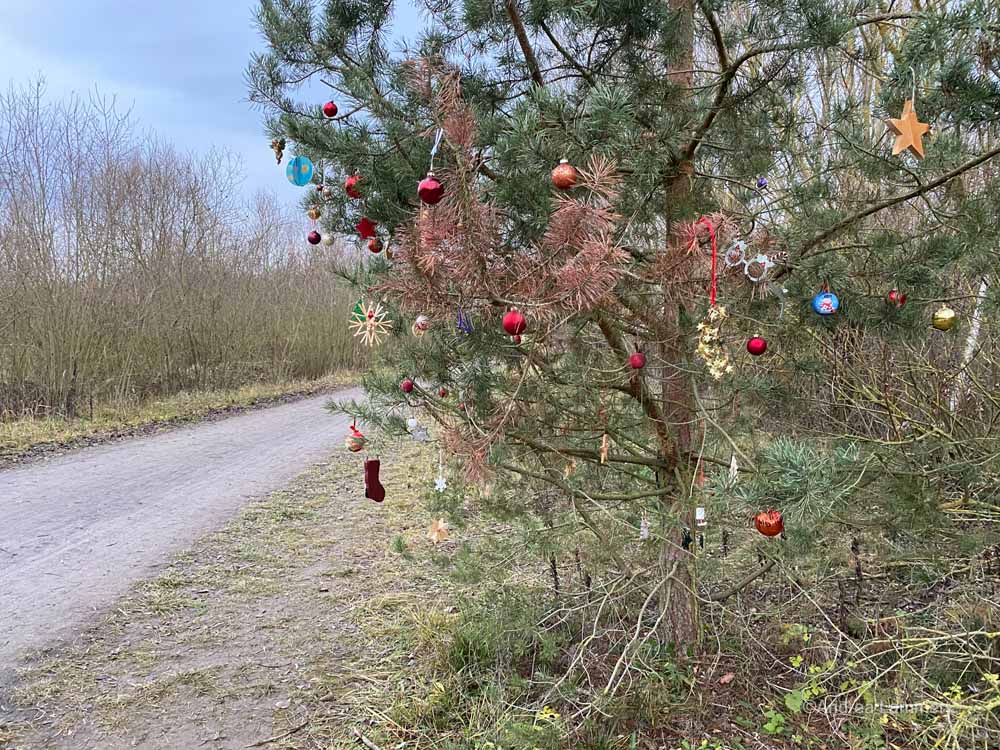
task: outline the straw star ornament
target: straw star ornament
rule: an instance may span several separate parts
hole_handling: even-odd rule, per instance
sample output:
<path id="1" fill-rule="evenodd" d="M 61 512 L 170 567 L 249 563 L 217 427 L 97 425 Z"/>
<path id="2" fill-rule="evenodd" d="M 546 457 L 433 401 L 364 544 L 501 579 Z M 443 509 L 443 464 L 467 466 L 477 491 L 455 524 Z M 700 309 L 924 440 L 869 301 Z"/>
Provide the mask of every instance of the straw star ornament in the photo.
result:
<path id="1" fill-rule="evenodd" d="M 449 524 L 442 518 L 433 522 L 429 528 L 427 536 L 434 544 L 438 544 L 448 539 L 449 537 Z"/>
<path id="2" fill-rule="evenodd" d="M 379 303 L 372 303 L 359 300 L 352 313 L 349 325 L 354 332 L 354 337 L 360 337 L 367 346 L 372 347 L 381 343 L 382 339 L 390 333 L 393 324 L 388 318 L 388 311 Z"/>

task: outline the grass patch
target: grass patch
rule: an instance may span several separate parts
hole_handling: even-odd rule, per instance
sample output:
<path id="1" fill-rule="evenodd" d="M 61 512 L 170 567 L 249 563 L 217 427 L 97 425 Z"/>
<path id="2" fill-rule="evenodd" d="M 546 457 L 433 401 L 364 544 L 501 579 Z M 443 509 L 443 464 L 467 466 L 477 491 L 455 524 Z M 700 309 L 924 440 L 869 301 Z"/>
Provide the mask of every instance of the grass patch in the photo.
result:
<path id="1" fill-rule="evenodd" d="M 343 371 L 315 380 L 249 384 L 238 389 L 185 392 L 133 405 L 95 404 L 91 413 L 76 418 L 50 417 L 28 417 L 0 423 L 0 458 L 21 457 L 41 448 L 62 446 L 102 439 L 158 427 L 196 421 L 217 414 L 246 409 L 276 402 L 289 397 L 311 395 L 356 382 L 356 373 Z"/>

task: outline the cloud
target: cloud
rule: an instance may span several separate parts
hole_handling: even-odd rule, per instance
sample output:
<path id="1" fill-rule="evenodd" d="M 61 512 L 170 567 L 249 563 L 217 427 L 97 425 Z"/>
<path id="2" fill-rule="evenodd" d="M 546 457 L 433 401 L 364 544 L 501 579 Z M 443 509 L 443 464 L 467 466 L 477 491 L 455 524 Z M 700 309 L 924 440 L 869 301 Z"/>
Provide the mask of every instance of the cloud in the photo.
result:
<path id="1" fill-rule="evenodd" d="M 0 68 L 14 84 L 23 84 L 43 75 L 51 96 L 97 91 L 115 97 L 121 109 L 131 109 L 136 121 L 179 149 L 204 154 L 213 146 L 228 148 L 243 159 L 248 178 L 241 184 L 247 193 L 269 188 L 294 203 L 302 193 L 285 182 L 283 170 L 276 168 L 263 128 L 261 113 L 249 106 L 243 74 L 252 52 L 265 46 L 252 17 L 257 0 L 173 0 L 138 3 L 133 0 L 47 0 L 43 2 L 0 4 Z M 397 3 L 396 38 L 412 37 L 419 25 L 417 11 L 412 2 Z"/>

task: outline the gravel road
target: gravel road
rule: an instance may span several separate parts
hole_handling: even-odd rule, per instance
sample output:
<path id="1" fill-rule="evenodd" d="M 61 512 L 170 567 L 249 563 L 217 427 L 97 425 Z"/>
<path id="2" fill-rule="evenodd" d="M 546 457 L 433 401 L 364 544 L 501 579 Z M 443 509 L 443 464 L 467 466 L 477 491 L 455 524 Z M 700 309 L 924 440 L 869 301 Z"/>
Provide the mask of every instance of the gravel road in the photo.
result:
<path id="1" fill-rule="evenodd" d="M 347 432 L 348 420 L 323 409 L 332 396 L 321 395 L 216 421 L 197 424 L 124 442 L 93 447 L 0 473 L 0 682 L 22 652 L 72 637 L 90 618 L 175 553 L 187 548 L 196 538 L 219 527 L 250 498 L 279 489 L 300 472 L 339 449 Z M 334 399 L 361 398 L 360 388 L 334 393 Z"/>

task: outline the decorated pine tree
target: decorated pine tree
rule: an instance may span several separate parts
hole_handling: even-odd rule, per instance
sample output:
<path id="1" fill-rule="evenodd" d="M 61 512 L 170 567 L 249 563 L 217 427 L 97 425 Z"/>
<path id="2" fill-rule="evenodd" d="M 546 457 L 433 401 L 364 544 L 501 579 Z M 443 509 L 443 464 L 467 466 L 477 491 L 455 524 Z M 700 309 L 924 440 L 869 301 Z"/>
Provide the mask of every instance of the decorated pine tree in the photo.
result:
<path id="1" fill-rule="evenodd" d="M 454 468 L 452 511 L 501 510 L 551 566 L 582 552 L 590 580 L 636 584 L 621 600 L 633 625 L 616 635 L 604 692 L 618 691 L 639 643 L 652 638 L 684 655 L 705 646 L 702 618 L 778 564 L 788 571 L 858 570 L 869 545 L 904 559 L 956 540 L 971 555 L 989 542 L 989 488 L 997 476 L 995 296 L 992 285 L 998 245 L 997 157 L 1000 153 L 1000 13 L 991 2 L 802 2 L 449 0 L 427 4 L 427 31 L 405 49 L 388 38 L 394 5 L 380 0 L 262 0 L 258 16 L 269 46 L 248 69 L 252 98 L 266 109 L 270 134 L 318 166 L 303 201 L 321 212 L 322 230 L 348 238 L 343 266 L 364 301 L 384 305 L 394 324 L 365 380 L 370 399 L 352 412 L 385 436 L 406 431 L 406 418 L 430 421 Z M 338 115 L 299 95 L 306 79 L 325 83 Z M 378 238 L 360 242 L 366 219 Z"/>

